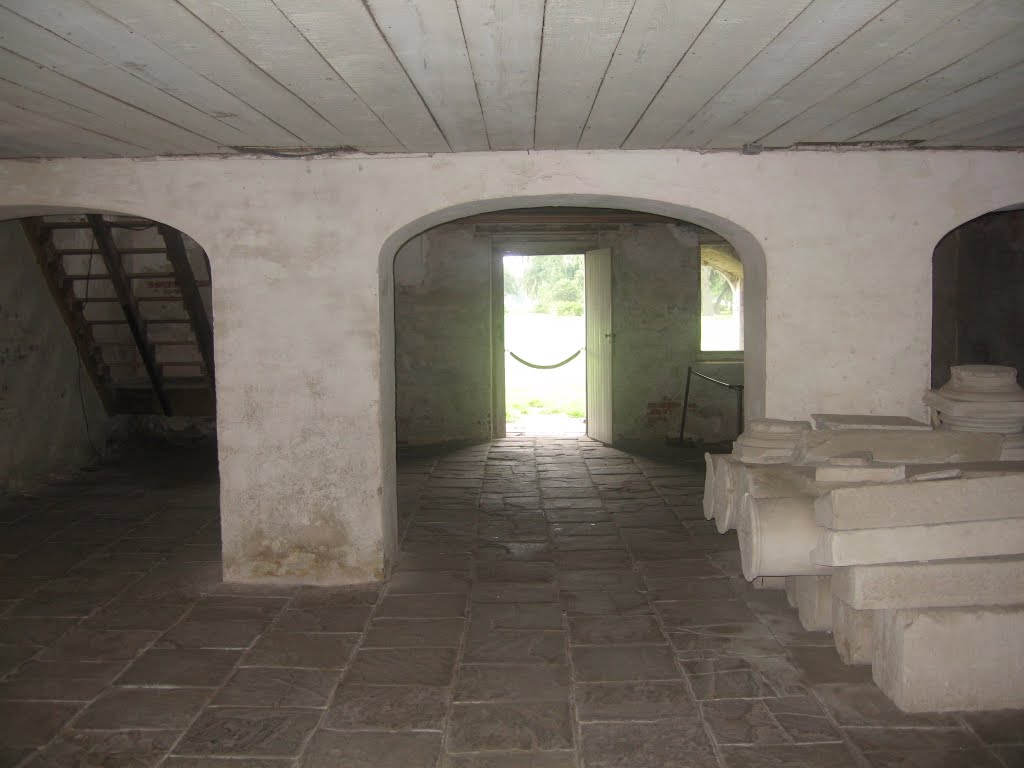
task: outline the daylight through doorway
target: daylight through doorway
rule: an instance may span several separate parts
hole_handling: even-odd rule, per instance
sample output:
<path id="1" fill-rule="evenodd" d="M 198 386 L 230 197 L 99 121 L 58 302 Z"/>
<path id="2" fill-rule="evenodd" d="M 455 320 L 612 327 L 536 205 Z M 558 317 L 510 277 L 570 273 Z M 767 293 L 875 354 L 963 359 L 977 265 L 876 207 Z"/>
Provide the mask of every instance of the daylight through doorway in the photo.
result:
<path id="1" fill-rule="evenodd" d="M 586 329 L 584 313 L 584 256 L 580 254 L 535 256 L 511 254 L 503 256 L 506 435 L 583 435 L 586 431 Z"/>

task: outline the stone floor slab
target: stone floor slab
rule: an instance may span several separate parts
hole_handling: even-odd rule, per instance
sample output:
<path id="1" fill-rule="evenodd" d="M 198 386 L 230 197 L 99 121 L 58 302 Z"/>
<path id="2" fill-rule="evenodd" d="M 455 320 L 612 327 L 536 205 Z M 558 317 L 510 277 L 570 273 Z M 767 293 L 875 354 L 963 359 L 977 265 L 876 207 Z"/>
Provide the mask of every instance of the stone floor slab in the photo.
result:
<path id="1" fill-rule="evenodd" d="M 514 750 L 544 750 L 569 749 L 573 747 L 573 732 L 568 704 L 546 702 L 532 703 L 489 703 L 457 704 L 453 707 L 446 745 L 451 752 L 468 752 Z"/>

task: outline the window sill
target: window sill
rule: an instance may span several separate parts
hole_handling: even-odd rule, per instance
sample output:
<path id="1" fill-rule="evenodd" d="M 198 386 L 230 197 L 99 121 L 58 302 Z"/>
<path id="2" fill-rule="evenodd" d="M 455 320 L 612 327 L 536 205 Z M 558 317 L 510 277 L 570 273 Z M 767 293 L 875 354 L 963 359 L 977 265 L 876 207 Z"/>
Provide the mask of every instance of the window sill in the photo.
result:
<path id="1" fill-rule="evenodd" d="M 697 363 L 744 363 L 744 354 L 742 350 L 737 351 L 699 351 L 695 359 Z"/>

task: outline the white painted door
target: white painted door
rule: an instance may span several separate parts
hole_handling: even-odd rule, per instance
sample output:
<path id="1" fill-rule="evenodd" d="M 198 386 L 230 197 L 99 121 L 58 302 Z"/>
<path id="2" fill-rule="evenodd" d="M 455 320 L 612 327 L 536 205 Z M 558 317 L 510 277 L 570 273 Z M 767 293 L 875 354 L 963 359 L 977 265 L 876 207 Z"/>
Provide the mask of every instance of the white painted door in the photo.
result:
<path id="1" fill-rule="evenodd" d="M 612 282 L 610 249 L 604 248 L 587 252 L 585 258 L 586 385 L 587 435 L 606 444 L 612 442 L 612 368 L 614 336 L 612 332 L 612 305 L 611 294 Z"/>

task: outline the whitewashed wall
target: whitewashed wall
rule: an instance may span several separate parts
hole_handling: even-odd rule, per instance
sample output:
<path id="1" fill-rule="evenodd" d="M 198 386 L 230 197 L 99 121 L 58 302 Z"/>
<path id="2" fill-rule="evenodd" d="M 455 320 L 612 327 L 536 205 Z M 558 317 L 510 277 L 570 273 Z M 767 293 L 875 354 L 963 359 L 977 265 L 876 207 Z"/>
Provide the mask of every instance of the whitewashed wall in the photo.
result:
<path id="1" fill-rule="evenodd" d="M 929 380 L 932 249 L 956 225 L 987 211 L 1024 201 L 1024 154 L 1003 152 L 770 152 L 755 156 L 677 151 L 606 151 L 350 157 L 334 159 L 219 159 L 10 161 L 0 164 L 0 205 L 6 217 L 70 208 L 132 213 L 164 221 L 191 235 L 207 250 L 213 266 L 225 574 L 229 579 L 339 583 L 379 578 L 394 547 L 394 402 L 392 261 L 399 246 L 426 228 L 473 213 L 518 206 L 571 204 L 629 208 L 674 216 L 713 229 L 732 241 L 745 264 L 747 414 L 801 419 L 814 410 L 923 415 L 920 397 Z"/>

